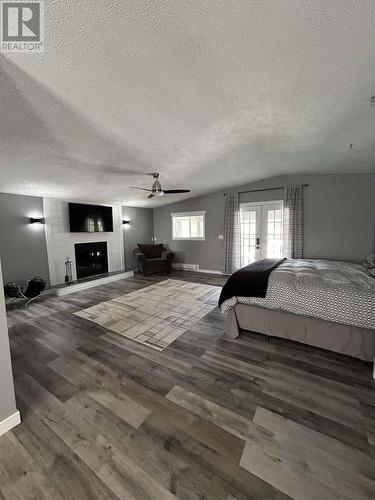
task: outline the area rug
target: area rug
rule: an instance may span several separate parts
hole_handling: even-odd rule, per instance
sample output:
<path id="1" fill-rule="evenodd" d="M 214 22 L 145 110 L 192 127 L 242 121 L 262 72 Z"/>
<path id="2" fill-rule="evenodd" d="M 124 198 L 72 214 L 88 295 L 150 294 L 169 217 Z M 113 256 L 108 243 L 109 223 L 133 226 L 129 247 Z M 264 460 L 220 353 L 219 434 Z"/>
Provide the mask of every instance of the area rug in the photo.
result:
<path id="1" fill-rule="evenodd" d="M 183 334 L 216 307 L 221 287 L 176 280 L 166 280 L 133 292 L 126 294 L 75 313 L 74 314 L 100 325 L 111 331 L 160 351 L 164 349 Z"/>

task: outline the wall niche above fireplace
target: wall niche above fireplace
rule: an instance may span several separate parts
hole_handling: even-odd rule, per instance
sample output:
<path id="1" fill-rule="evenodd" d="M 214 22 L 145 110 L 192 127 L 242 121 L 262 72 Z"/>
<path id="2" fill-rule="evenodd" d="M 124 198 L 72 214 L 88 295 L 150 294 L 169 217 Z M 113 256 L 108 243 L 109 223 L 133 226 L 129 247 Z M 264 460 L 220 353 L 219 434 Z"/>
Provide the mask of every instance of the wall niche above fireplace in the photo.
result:
<path id="1" fill-rule="evenodd" d="M 77 279 L 81 279 L 102 274 L 108 272 L 107 242 L 91 242 L 89 243 L 79 243 L 74 245 L 75 249 L 75 257 L 76 263 Z"/>

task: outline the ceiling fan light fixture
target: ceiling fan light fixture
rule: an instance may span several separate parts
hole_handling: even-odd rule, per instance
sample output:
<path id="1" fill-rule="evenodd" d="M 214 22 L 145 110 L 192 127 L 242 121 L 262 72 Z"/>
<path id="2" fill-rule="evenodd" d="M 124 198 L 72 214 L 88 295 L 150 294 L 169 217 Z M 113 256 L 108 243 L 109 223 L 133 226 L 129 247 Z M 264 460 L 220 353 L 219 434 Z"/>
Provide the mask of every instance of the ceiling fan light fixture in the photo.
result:
<path id="1" fill-rule="evenodd" d="M 149 199 L 158 196 L 158 197 L 170 194 L 175 194 L 186 193 L 190 192 L 190 190 L 184 189 L 177 189 L 167 190 L 169 189 L 164 190 L 161 185 L 159 181 L 159 173 L 150 173 L 146 175 L 151 175 L 154 179 L 154 181 L 151 189 L 142 188 L 133 186 L 131 186 L 132 189 L 136 189 L 145 191 L 150 193 L 148 196 Z"/>

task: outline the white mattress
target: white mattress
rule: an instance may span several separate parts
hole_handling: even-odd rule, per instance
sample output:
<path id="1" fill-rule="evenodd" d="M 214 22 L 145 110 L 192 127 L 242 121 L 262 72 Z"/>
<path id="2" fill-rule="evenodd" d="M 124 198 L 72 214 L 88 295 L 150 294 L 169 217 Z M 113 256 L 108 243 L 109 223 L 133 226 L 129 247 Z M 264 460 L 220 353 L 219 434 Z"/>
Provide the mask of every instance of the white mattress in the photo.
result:
<path id="1" fill-rule="evenodd" d="M 301 315 L 315 317 L 329 321 L 350 325 L 362 328 L 375 329 L 375 278 L 366 273 L 366 269 L 359 264 L 322 260 L 300 260 L 288 259 L 271 273 L 269 279 L 267 293 L 265 298 L 246 297 L 234 297 L 225 301 L 221 307 L 223 312 L 227 311 L 237 303 L 248 304 L 273 309 L 279 309 Z"/>

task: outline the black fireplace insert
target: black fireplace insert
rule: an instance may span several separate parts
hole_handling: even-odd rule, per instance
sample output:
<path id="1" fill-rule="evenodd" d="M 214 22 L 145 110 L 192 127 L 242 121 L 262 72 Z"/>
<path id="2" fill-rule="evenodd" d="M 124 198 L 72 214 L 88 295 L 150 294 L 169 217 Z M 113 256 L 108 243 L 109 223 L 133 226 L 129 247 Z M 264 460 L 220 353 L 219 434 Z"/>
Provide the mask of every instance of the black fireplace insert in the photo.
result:
<path id="1" fill-rule="evenodd" d="M 94 242 L 92 243 L 83 243 L 75 244 L 75 255 L 76 261 L 77 279 L 80 279 L 98 275 L 108 272 L 107 242 Z"/>

